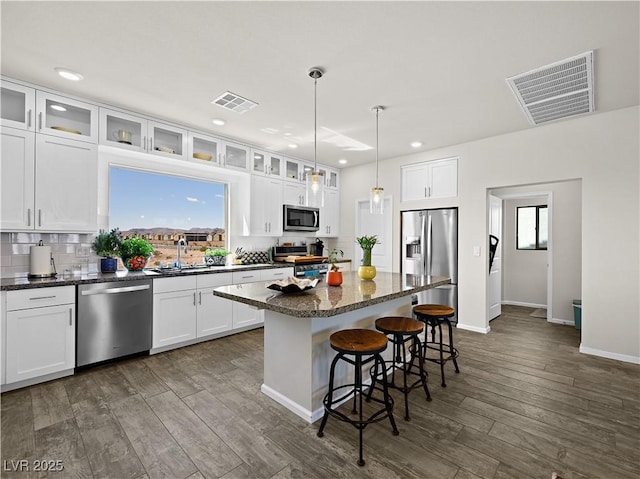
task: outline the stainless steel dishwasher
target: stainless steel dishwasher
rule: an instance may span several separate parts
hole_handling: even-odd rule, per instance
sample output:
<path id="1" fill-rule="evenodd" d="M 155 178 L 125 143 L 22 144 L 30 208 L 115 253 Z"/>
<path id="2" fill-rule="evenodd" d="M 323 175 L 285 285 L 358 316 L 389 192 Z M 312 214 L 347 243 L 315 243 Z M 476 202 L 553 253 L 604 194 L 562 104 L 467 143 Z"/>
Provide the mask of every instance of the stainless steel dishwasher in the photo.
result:
<path id="1" fill-rule="evenodd" d="M 77 305 L 76 368 L 99 362 L 150 350 L 152 342 L 152 313 L 153 305 L 152 280 L 136 280 L 79 285 L 77 291 Z"/>

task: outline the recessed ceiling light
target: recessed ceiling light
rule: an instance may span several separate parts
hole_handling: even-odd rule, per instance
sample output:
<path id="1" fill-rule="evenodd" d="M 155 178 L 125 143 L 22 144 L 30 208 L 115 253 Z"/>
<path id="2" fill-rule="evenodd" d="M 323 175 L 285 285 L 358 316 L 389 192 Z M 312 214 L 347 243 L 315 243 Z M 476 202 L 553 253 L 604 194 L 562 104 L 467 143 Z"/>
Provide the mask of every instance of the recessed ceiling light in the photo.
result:
<path id="1" fill-rule="evenodd" d="M 348 161 L 345 159 L 340 159 L 338 162 L 341 164 L 346 164 Z"/>
<path id="2" fill-rule="evenodd" d="M 288 145 L 289 148 L 294 149 L 298 147 L 298 145 L 294 143 L 292 143 Z"/>
<path id="3" fill-rule="evenodd" d="M 53 69 L 62 77 L 68 80 L 75 81 L 79 81 L 83 79 L 82 75 L 78 73 L 65 68 L 57 67 Z"/>
<path id="4" fill-rule="evenodd" d="M 285 131 L 284 136 L 290 136 L 293 134 L 290 132 L 286 132 Z"/>
<path id="5" fill-rule="evenodd" d="M 57 111 L 61 111 L 62 112 L 67 111 L 65 107 L 61 105 L 55 104 L 51 105 L 50 104 L 50 108 Z"/>
<path id="6" fill-rule="evenodd" d="M 222 126 L 225 125 L 225 121 L 221 119 L 216 119 L 212 120 L 212 123 L 218 126 Z"/>
<path id="7" fill-rule="evenodd" d="M 422 146 L 422 142 L 418 141 L 413 141 L 415 142 L 411 142 L 410 146 L 414 148 L 418 148 Z"/>

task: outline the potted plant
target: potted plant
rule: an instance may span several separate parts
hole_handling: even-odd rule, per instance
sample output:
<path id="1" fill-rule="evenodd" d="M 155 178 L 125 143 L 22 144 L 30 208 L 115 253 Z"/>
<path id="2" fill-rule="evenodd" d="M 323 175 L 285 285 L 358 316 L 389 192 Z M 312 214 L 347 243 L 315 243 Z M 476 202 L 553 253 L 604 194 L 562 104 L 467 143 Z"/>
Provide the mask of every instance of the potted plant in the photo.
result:
<path id="1" fill-rule="evenodd" d="M 362 265 L 359 267 L 358 272 L 359 277 L 364 280 L 372 280 L 376 275 L 376 267 L 371 265 L 371 256 L 374 245 L 378 243 L 378 239 L 376 235 L 366 236 L 357 237 L 356 240 L 362 249 L 363 254 L 362 259 Z"/>
<path id="2" fill-rule="evenodd" d="M 135 235 L 131 237 L 121 240 L 118 251 L 125 268 L 130 271 L 137 271 L 141 270 L 145 267 L 148 260 L 154 251 L 153 246 L 145 239 Z"/>
<path id="3" fill-rule="evenodd" d="M 343 279 L 342 273 L 337 265 L 339 258 L 342 258 L 344 254 L 342 250 L 333 248 L 329 251 L 328 256 L 326 261 L 331 263 L 331 267 L 327 274 L 326 282 L 330 286 L 341 286 Z"/>
<path id="4" fill-rule="evenodd" d="M 206 248 L 204 255 L 204 260 L 205 264 L 210 265 L 225 265 L 226 261 L 226 256 L 230 254 L 231 252 L 225 249 L 213 249 Z"/>
<path id="5" fill-rule="evenodd" d="M 109 232 L 101 229 L 96 236 L 92 245 L 94 250 L 97 255 L 102 257 L 100 264 L 102 273 L 116 272 L 117 268 L 117 259 L 115 258 L 118 254 L 118 250 L 120 241 L 118 234 L 117 229 L 113 229 Z"/>

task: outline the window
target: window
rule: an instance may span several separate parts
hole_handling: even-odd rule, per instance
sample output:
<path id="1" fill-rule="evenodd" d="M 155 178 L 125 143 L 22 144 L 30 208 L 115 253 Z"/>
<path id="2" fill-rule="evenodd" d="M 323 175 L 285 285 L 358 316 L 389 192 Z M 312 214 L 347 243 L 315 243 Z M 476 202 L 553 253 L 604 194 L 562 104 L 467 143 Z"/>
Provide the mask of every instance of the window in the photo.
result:
<path id="1" fill-rule="evenodd" d="M 109 228 L 118 228 L 124 237 L 136 234 L 149 240 L 156 250 L 149 264 L 156 266 L 177 261 L 177 244 L 180 237 L 187 240 L 186 252 L 182 250 L 181 262 L 189 264 L 203 262 L 203 253 L 208 248 L 225 248 L 227 243 L 226 232 L 226 218 L 227 204 L 225 183 L 149 171 L 111 166 L 109 170 Z"/>
<path id="2" fill-rule="evenodd" d="M 547 205 L 540 205 L 538 206 L 529 206 L 517 207 L 516 212 L 516 225 L 517 230 L 516 241 L 516 249 L 525 250 L 546 250 L 548 241 L 548 210 Z"/>

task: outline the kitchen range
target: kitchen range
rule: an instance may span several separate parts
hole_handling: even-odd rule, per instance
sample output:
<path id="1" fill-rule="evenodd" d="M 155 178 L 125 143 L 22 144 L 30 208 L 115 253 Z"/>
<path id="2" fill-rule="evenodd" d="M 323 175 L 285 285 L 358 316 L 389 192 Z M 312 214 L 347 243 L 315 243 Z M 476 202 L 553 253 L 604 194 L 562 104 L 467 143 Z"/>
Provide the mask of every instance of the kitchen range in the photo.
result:
<path id="1" fill-rule="evenodd" d="M 329 268 L 326 262 L 327 258 L 319 255 L 307 255 L 307 246 L 275 246 L 273 252 L 273 261 L 294 264 L 294 276 L 299 277 L 309 277 L 327 274 Z"/>

